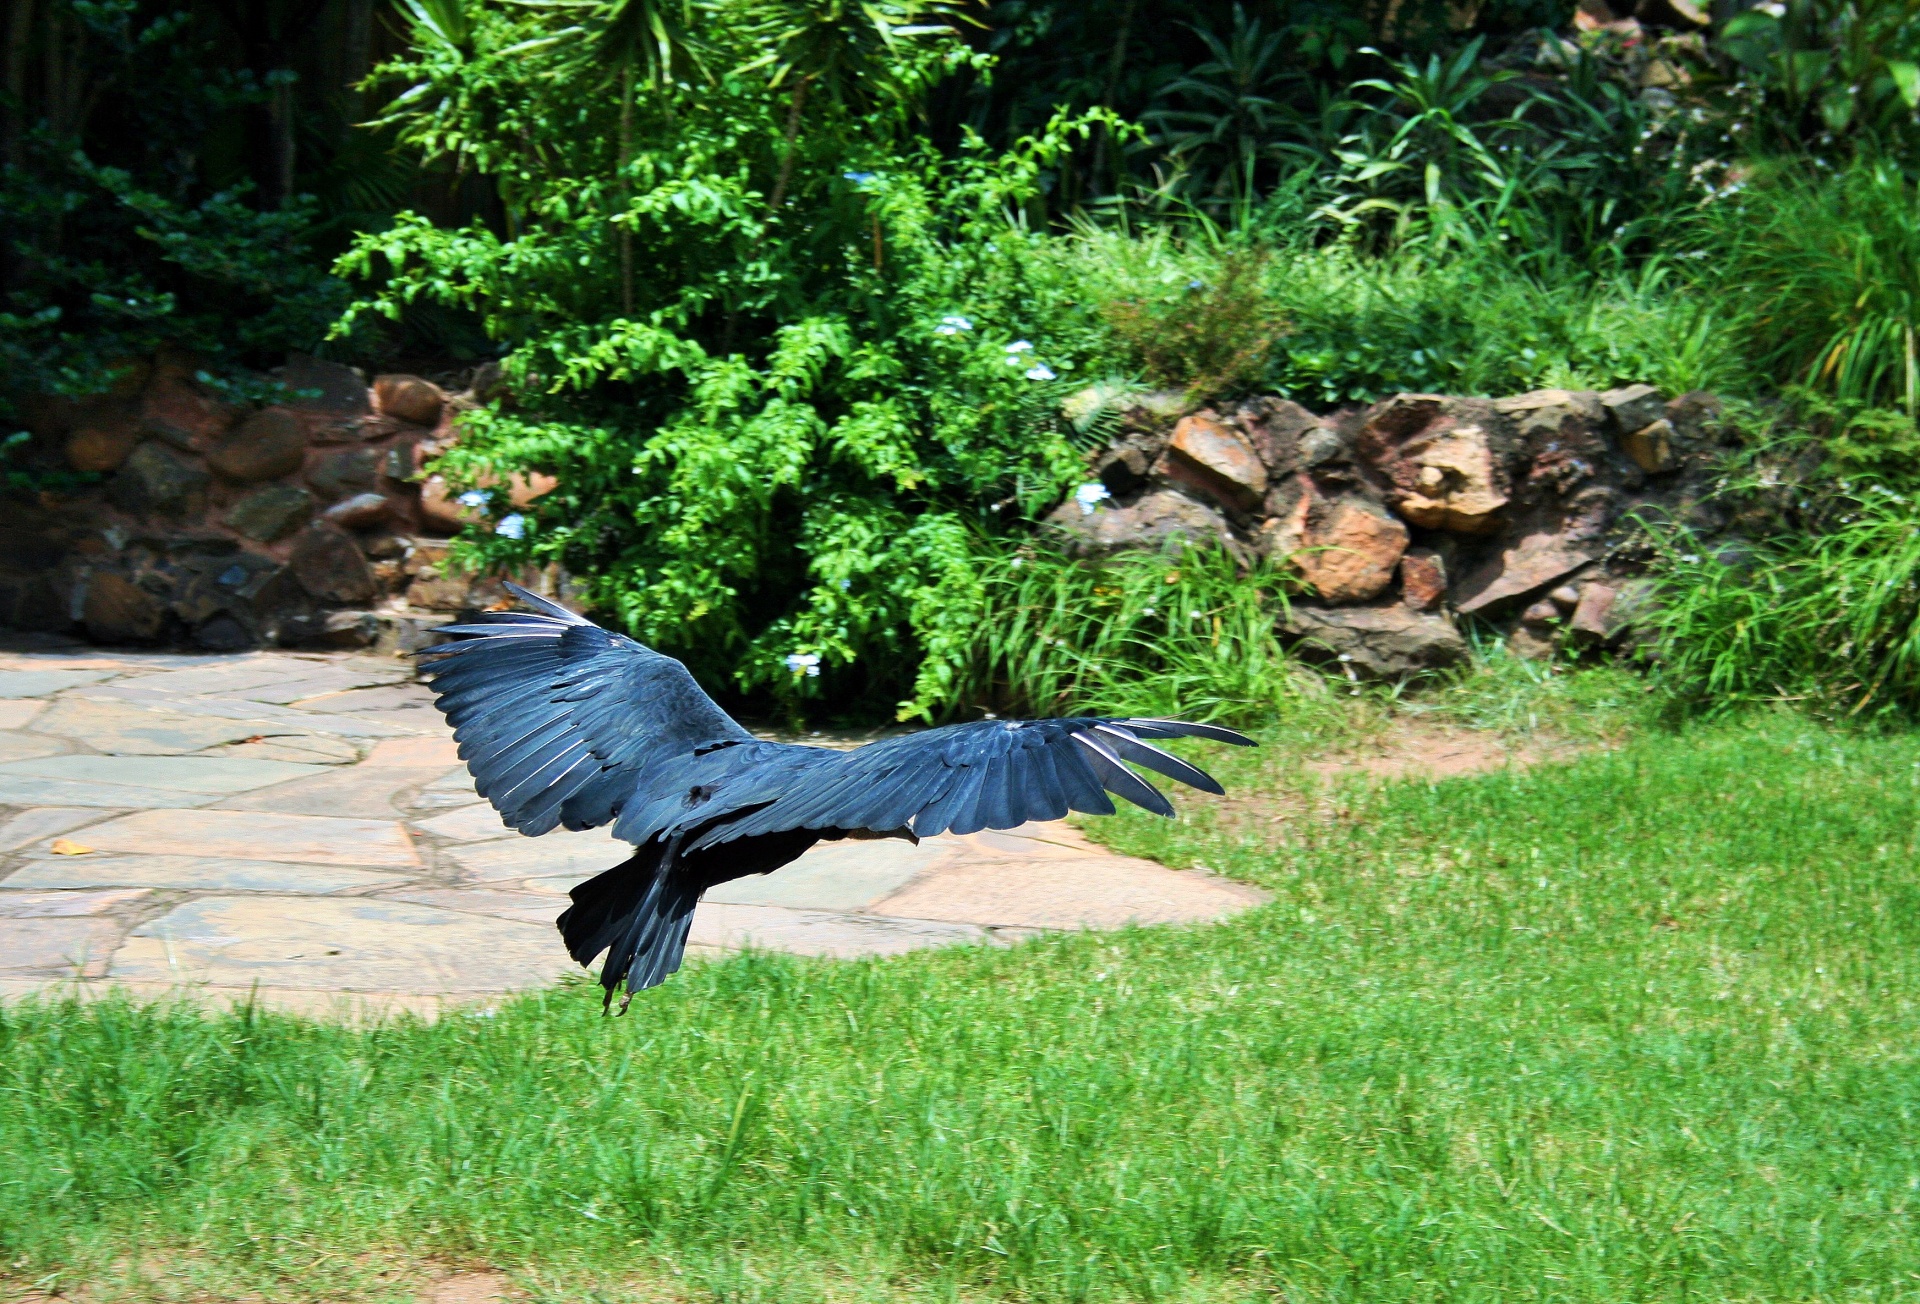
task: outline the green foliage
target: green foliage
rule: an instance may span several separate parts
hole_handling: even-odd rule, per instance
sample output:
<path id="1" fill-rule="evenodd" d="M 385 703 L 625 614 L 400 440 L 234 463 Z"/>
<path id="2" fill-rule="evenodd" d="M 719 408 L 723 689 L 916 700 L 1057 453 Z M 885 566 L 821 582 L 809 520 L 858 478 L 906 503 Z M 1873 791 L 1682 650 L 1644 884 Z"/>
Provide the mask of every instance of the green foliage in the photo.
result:
<path id="1" fill-rule="evenodd" d="M 1825 529 L 1722 558 L 1696 546 L 1684 535 L 1664 542 L 1657 601 L 1648 621 L 1657 632 L 1661 677 L 1683 707 L 1717 713 L 1752 703 L 1794 702 L 1830 716 L 1871 720 L 1907 720 L 1920 713 L 1920 514 L 1907 496 L 1874 485 L 1861 492 Z"/>
<path id="2" fill-rule="evenodd" d="M 1787 0 L 1782 4 L 1751 7 L 1726 19 L 1718 33 L 1718 47 L 1738 65 L 1738 88 L 1746 102 L 1733 125 L 1756 145 L 1796 150 L 1810 145 L 1823 154 L 1839 146 L 1898 147 L 1910 152 L 1919 143 L 1913 111 L 1920 105 L 1920 4 L 1912 0 Z"/>
<path id="3" fill-rule="evenodd" d="M 1648 737 L 1573 762 L 1456 781 L 1327 785 L 1311 745 L 1194 753 L 1228 782 L 1230 803 L 1185 797 L 1179 822 L 1126 814 L 1093 826 L 1124 850 L 1258 882 L 1273 903 L 1216 926 L 1081 933 L 851 962 L 760 954 L 694 964 L 622 1019 L 603 1019 L 590 988 L 532 993 L 492 1008 L 357 1028 L 253 1011 L 54 1000 L 0 1006 L 0 1248 L 9 1287 L 84 1299 L 406 1299 L 414 1282 L 375 1274 L 448 1263 L 509 1271 L 529 1293 L 571 1300 L 724 1299 L 754 1304 L 963 1299 L 988 1302 L 1549 1300 L 1566 1303 L 1896 1299 L 1920 1249 L 1910 1198 L 1920 1099 L 1916 884 L 1920 744 L 1764 720 Z"/>
<path id="4" fill-rule="evenodd" d="M 1039 717 L 1087 711 L 1255 724 L 1285 713 L 1298 703 L 1299 689 L 1274 632 L 1293 582 L 1263 562 L 1248 571 L 1222 549 L 1176 547 L 1164 553 L 1123 553 L 1101 562 L 1076 562 L 1033 542 L 977 562 L 947 613 L 946 638 L 934 642 L 922 667 L 917 708 L 927 714 L 948 704 Z"/>
<path id="5" fill-rule="evenodd" d="M 1701 221 L 1715 256 L 1714 282 L 1731 294 L 1742 327 L 1763 367 L 1825 393 L 1853 408 L 1899 405 L 1911 416 L 1920 408 L 1920 364 L 1916 363 L 1914 331 L 1920 320 L 1920 204 L 1913 181 L 1887 161 L 1861 161 L 1834 177 L 1815 167 L 1759 177 L 1734 196 L 1710 207 Z"/>
<path id="6" fill-rule="evenodd" d="M 1109 302 L 1104 312 L 1121 344 L 1139 359 L 1148 379 L 1161 386 L 1184 388 L 1194 402 L 1249 392 L 1266 379 L 1271 352 L 1285 330 L 1285 321 L 1269 296 L 1264 275 L 1265 255 L 1238 249 L 1219 258 L 1211 282 L 1194 278 L 1171 293 L 1146 300 L 1128 299 Z"/>

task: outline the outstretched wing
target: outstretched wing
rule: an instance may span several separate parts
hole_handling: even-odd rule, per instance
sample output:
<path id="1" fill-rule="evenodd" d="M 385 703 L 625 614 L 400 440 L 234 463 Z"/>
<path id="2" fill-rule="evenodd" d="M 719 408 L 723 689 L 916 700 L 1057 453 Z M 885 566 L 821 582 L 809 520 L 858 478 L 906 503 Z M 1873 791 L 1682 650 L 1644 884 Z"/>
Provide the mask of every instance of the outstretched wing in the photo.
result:
<path id="1" fill-rule="evenodd" d="M 534 612 L 484 613 L 476 622 L 442 627 L 457 640 L 422 652 L 422 668 L 481 794 L 495 806 L 508 826 L 532 837 L 560 825 L 573 829 L 593 828 L 613 820 L 652 766 L 754 739 L 704 693 L 681 663 L 600 627 L 518 585 L 506 586 Z"/>
<path id="2" fill-rule="evenodd" d="M 701 829 L 686 846 L 689 852 L 741 838 L 802 829 L 908 830 L 918 836 L 1015 827 L 1028 821 L 1061 819 L 1070 811 L 1112 815 L 1110 792 L 1156 813 L 1171 816 L 1174 809 L 1164 796 L 1127 766 L 1129 761 L 1215 795 L 1224 791 L 1206 772 L 1146 742 L 1146 738 L 1201 737 L 1248 746 L 1253 740 L 1220 726 L 1152 719 L 1081 717 L 1034 721 L 983 721 L 884 740 L 806 768 L 802 784 L 773 767 L 744 774 L 724 792 L 729 805 L 744 813 Z"/>

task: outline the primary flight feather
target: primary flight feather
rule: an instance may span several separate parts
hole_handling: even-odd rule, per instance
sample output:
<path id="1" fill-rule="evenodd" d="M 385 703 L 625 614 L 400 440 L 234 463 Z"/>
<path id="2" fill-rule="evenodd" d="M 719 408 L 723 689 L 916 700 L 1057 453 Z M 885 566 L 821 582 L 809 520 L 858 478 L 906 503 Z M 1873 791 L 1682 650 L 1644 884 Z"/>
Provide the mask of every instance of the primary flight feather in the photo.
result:
<path id="1" fill-rule="evenodd" d="M 756 740 L 703 692 L 682 664 L 511 583 L 507 585 L 533 611 L 492 613 L 441 629 L 454 640 L 421 653 L 422 667 L 478 789 L 510 827 L 528 836 L 605 826 L 638 849 L 629 860 L 576 887 L 557 923 L 570 954 L 584 966 L 606 951 L 601 977 L 608 1003 L 623 980 L 631 995 L 663 981 L 679 968 L 695 905 L 711 886 L 790 864 L 818 841 L 863 836 L 923 837 L 1059 819 L 1069 811 L 1113 814 L 1109 792 L 1164 816 L 1174 808 L 1130 763 L 1217 795 L 1222 787 L 1205 772 L 1145 740 L 1189 736 L 1251 746 L 1252 739 L 1218 726 L 1169 720 L 1091 716 L 1027 721 L 987 720 L 902 735 L 847 751 Z"/>

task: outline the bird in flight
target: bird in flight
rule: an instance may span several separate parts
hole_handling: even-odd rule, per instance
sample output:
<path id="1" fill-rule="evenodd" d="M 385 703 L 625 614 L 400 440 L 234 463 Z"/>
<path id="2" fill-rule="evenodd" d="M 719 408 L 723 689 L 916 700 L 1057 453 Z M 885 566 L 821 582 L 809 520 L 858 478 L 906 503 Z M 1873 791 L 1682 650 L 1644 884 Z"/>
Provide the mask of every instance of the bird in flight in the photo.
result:
<path id="1" fill-rule="evenodd" d="M 1127 761 L 1212 794 L 1224 791 L 1209 774 L 1144 740 L 1190 736 L 1249 746 L 1252 739 L 1219 726 L 1170 720 L 1087 716 L 1026 721 L 990 719 L 893 737 L 847 751 L 758 740 L 708 697 L 681 663 L 518 586 L 506 585 L 531 611 L 492 612 L 440 629 L 453 640 L 420 653 L 422 668 L 480 792 L 510 826 L 526 836 L 604 826 L 637 849 L 629 860 L 576 887 L 557 923 L 568 951 L 582 966 L 607 953 L 600 977 L 607 1007 L 624 980 L 623 1012 L 635 993 L 665 981 L 680 965 L 695 906 L 708 888 L 751 874 L 772 873 L 823 840 L 963 834 L 1064 817 L 1069 810 L 1112 815 L 1111 793 L 1164 816 L 1174 809 Z"/>

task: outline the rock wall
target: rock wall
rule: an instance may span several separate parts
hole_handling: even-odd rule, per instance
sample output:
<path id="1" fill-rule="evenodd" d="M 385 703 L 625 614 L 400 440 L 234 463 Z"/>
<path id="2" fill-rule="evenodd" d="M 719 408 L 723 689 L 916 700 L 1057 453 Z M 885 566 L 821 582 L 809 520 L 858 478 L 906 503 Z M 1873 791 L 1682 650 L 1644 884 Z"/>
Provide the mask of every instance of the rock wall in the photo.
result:
<path id="1" fill-rule="evenodd" d="M 0 627 L 83 633 L 99 642 L 172 644 L 231 651 L 255 646 L 415 648 L 431 640 L 426 631 L 458 612 L 502 604 L 507 596 L 496 580 L 476 581 L 448 570 L 446 540 L 473 510 L 450 499 L 444 482 L 421 469 L 454 438 L 454 417 L 483 397 L 470 388 L 451 393 L 418 376 L 381 376 L 372 383 L 348 367 L 295 357 L 274 374 L 288 400 L 261 406 L 231 404 L 198 382 L 190 360 L 165 356 L 136 368 L 113 393 L 82 401 L 43 400 L 27 405 L 27 420 L 42 467 L 59 464 L 100 478 L 76 493 L 43 494 L 37 505 L 13 503 L 0 526 Z M 505 490 L 521 505 L 553 484 L 516 482 Z M 557 592 L 562 576 L 522 577 L 538 590 Z"/>
<path id="2" fill-rule="evenodd" d="M 1095 557 L 1121 548 L 1162 546 L 1171 538 L 1223 544 L 1248 559 L 1268 556 L 1296 573 L 1302 589 L 1282 627 L 1303 649 L 1379 677 L 1458 662 L 1467 654 L 1460 618 L 1471 617 L 1530 655 L 1568 644 L 1614 648 L 1632 638 L 1635 609 L 1644 601 L 1644 545 L 1635 518 L 1677 520 L 1710 530 L 1718 524 L 1707 495 L 1725 436 L 1716 399 L 1700 392 L 1667 399 L 1647 385 L 1600 393 L 1548 389 L 1501 400 L 1402 393 L 1370 406 L 1319 416 L 1284 398 L 1258 397 L 1227 410 L 1182 411 L 1176 396 L 1150 396 L 1122 415 L 1119 434 L 1090 461 L 1096 481 L 1048 516 L 1048 525 L 1073 553 Z"/>

